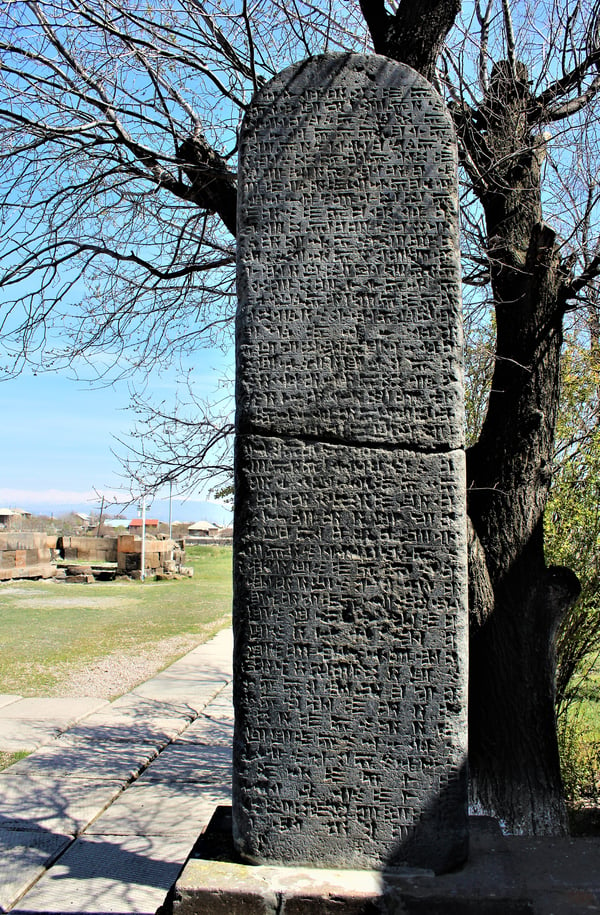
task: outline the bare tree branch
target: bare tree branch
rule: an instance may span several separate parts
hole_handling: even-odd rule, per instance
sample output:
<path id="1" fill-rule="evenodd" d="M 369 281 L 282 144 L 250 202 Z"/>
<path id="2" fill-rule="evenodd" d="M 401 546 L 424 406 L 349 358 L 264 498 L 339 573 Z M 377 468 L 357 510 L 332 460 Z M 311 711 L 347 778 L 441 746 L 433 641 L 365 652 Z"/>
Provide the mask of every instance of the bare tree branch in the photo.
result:
<path id="1" fill-rule="evenodd" d="M 517 79 L 517 73 L 515 52 L 516 48 L 512 17 L 509 0 L 502 0 L 502 6 L 506 39 L 507 57 L 512 75 L 515 80 Z"/>
<path id="2" fill-rule="evenodd" d="M 578 294 L 587 287 L 591 285 L 600 275 L 600 254 L 597 254 L 591 261 L 583 271 L 569 282 L 563 286 L 562 299 L 565 305 L 570 301 L 577 298 Z"/>
<path id="3" fill-rule="evenodd" d="M 488 0 L 485 12 L 481 12 L 480 0 L 475 3 L 475 11 L 480 27 L 480 35 L 478 63 L 479 80 L 480 90 L 484 93 L 488 92 L 489 82 L 487 69 L 488 63 L 488 50 L 489 42 L 490 20 L 493 4 L 493 0 Z"/>
<path id="4" fill-rule="evenodd" d="M 573 90 L 582 87 L 584 79 L 600 64 L 600 49 L 590 53 L 577 66 L 550 85 L 536 97 L 530 111 L 530 122 L 535 123 L 544 119 L 556 120 L 560 117 L 576 112 L 568 110 L 568 105 L 558 105 L 559 101 L 570 94 Z M 597 93 L 600 86 L 596 77 L 592 83 L 593 90 L 579 91 L 576 97 L 584 100 L 581 107 L 592 99 Z M 555 114 L 565 107 L 565 115 Z"/>

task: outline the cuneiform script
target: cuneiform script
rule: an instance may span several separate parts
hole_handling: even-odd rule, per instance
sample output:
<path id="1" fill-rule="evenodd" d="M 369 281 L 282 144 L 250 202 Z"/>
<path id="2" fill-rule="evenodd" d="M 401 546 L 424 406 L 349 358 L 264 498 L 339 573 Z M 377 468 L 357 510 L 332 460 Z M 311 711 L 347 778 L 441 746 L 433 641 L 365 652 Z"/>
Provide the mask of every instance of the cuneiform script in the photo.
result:
<path id="1" fill-rule="evenodd" d="M 463 439 L 460 300 L 458 267 L 455 143 L 439 140 L 449 135 L 448 113 L 430 86 L 411 72 L 402 85 L 394 81 L 399 67 L 379 58 L 354 58 L 353 80 L 343 84 L 350 68 L 344 58 L 324 58 L 319 71 L 320 87 L 309 84 L 316 72 L 312 65 L 289 72 L 286 90 L 278 79 L 266 88 L 246 118 L 241 193 L 238 290 L 242 305 L 238 327 L 238 420 L 241 427 L 258 428 L 278 434 L 316 434 L 357 441 L 459 447 Z"/>
<path id="2" fill-rule="evenodd" d="M 442 871 L 459 864 L 466 854 L 466 553 L 460 313 L 455 144 L 444 105 L 429 84 L 409 69 L 376 56 L 326 55 L 288 69 L 260 92 L 245 119 L 240 154 L 237 362 L 236 509 L 234 544 L 234 611 L 235 649 L 234 834 L 239 851 L 252 861 L 376 867 L 406 863 Z"/>

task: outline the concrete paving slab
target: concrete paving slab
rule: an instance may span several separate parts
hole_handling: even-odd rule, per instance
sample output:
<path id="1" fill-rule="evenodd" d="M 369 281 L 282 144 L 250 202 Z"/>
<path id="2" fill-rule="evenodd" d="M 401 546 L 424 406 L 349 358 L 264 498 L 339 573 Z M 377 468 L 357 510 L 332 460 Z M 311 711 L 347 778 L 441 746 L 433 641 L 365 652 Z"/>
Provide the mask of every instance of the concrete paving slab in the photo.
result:
<path id="1" fill-rule="evenodd" d="M 203 712 L 178 738 L 177 743 L 193 743 L 202 745 L 223 746 L 231 747 L 233 739 L 233 721 L 216 721 Z"/>
<path id="2" fill-rule="evenodd" d="M 144 698 L 132 692 L 112 702 L 110 708 L 96 714 L 122 714 L 135 720 L 180 719 L 187 723 L 195 717 L 196 713 L 185 701 L 165 701 L 158 698 Z"/>
<path id="3" fill-rule="evenodd" d="M 186 723 L 184 719 L 169 719 L 162 722 L 145 722 L 141 721 L 136 724 L 118 714 L 114 715 L 103 716 L 100 721 L 88 719 L 68 730 L 68 736 L 73 740 L 100 744 L 122 742 L 140 744 L 151 744 L 158 749 L 163 748 L 184 729 Z"/>
<path id="4" fill-rule="evenodd" d="M 163 670 L 178 670 L 194 664 L 198 673 L 206 673 L 212 676 L 216 674 L 226 674 L 231 672 L 231 660 L 233 641 L 231 629 L 221 631 L 221 632 L 208 641 L 197 645 Z"/>
<path id="5" fill-rule="evenodd" d="M 198 678 L 209 680 L 221 680 L 226 681 L 231 674 L 225 669 L 225 665 L 205 664 L 204 657 L 200 654 L 193 651 L 183 658 L 158 673 L 151 679 L 159 678 L 174 679 L 178 678 L 188 680 Z"/>
<path id="6" fill-rule="evenodd" d="M 9 694 L 0 694 L 0 708 L 10 704 L 24 698 L 19 695 Z"/>
<path id="7" fill-rule="evenodd" d="M 229 626 L 218 633 L 210 640 L 197 646 L 180 661 L 186 658 L 199 656 L 204 662 L 203 670 L 216 670 L 225 671 L 231 674 L 233 649 L 233 634 L 232 627 Z"/>
<path id="8" fill-rule="evenodd" d="M 232 684 L 228 684 L 215 698 L 210 704 L 210 708 L 207 713 L 212 719 L 216 720 L 229 721 L 233 722 L 234 718 L 233 703 L 233 688 Z"/>
<path id="9" fill-rule="evenodd" d="M 207 679 L 201 680 L 197 678 L 187 680 L 179 678 L 155 677 L 135 689 L 133 695 L 148 699 L 160 700 L 166 702 L 184 704 L 198 715 L 226 684 L 225 679 Z"/>
<path id="10" fill-rule="evenodd" d="M 63 732 L 64 728 L 51 721 L 43 719 L 37 720 L 20 720 L 0 719 L 0 750 L 11 752 L 26 751 L 31 751 L 53 740 Z"/>
<path id="11" fill-rule="evenodd" d="M 165 748 L 140 777 L 140 782 L 161 782 L 178 784 L 183 787 L 187 784 L 210 784 L 214 782 L 223 783 L 230 781 L 232 772 L 232 747 L 202 745 L 177 741 Z"/>
<path id="12" fill-rule="evenodd" d="M 189 839 L 176 837 L 104 836 L 91 836 L 77 839 L 60 859 L 12 911 L 12 915 L 35 913 L 39 915 L 69 915 L 74 912 L 83 915 L 108 915 L 114 913 L 133 915 L 154 915 L 177 877 L 189 851 Z"/>
<path id="13" fill-rule="evenodd" d="M 178 680 L 186 683 L 190 682 L 203 683 L 217 683 L 224 684 L 230 682 L 232 677 L 232 637 L 231 630 L 225 630 L 209 642 L 199 646 L 158 674 L 146 683 L 161 681 L 168 682 Z"/>
<path id="14" fill-rule="evenodd" d="M 0 749 L 15 752 L 19 750 L 31 750 L 50 741 L 71 725 L 84 718 L 100 708 L 110 706 L 106 700 L 85 698 L 86 699 L 64 698 L 41 698 L 20 698 L 16 701 L 7 703 L 0 707 Z"/>
<path id="15" fill-rule="evenodd" d="M 0 708 L 0 721 L 6 719 L 17 719 L 32 720 L 47 719 L 65 722 L 65 724 L 75 723 L 82 718 L 110 704 L 107 700 L 95 698 L 57 698 L 32 697 L 28 698 L 21 698 L 18 702 L 10 704 Z"/>
<path id="16" fill-rule="evenodd" d="M 91 915 L 156 913 L 198 837 L 218 805 L 230 804 L 230 762 L 232 722 L 211 720 L 205 714 L 184 745 L 179 736 L 187 733 L 195 717 L 231 680 L 231 632 L 225 632 L 178 663 L 179 670 L 165 672 L 145 684 L 147 695 L 131 693 L 109 704 L 100 699 L 101 706 L 70 725 L 65 734 L 36 749 L 32 755 L 0 774 L 0 834 L 13 851 L 17 877 L 4 877 L 0 852 L 0 886 L 6 884 L 11 903 L 25 892 L 12 911 L 61 915 L 72 912 Z M 17 726 L 35 728 L 40 719 L 12 714 L 0 719 L 0 728 L 12 721 Z M 44 739 L 55 736 L 57 719 L 44 721 Z M 52 700 L 43 703 L 47 713 L 59 711 Z M 20 702 L 22 697 L 6 697 L 4 708 Z M 27 715 L 34 715 L 29 702 L 22 707 Z M 227 715 L 225 704 L 220 703 L 219 715 Z"/>
<path id="17" fill-rule="evenodd" d="M 48 832 L 74 836 L 80 833 L 121 793 L 123 786 L 120 781 L 80 779 L 63 776 L 26 778 L 21 775 L 12 775 L 8 769 L 0 779 L 0 828 L 18 830 L 42 829 Z"/>
<path id="18" fill-rule="evenodd" d="M 210 820 L 217 806 L 231 803 L 231 783 L 205 785 L 155 782 L 138 780 L 123 793 L 86 831 L 86 835 L 145 835 L 149 836 L 168 835 L 188 836 L 190 851 L 198 837 Z"/>
<path id="19" fill-rule="evenodd" d="M 0 911 L 4 912 L 44 873 L 46 869 L 67 846 L 72 839 L 68 836 L 58 835 L 39 830 L 19 831 L 8 830 L 0 827 Z"/>
<path id="20" fill-rule="evenodd" d="M 27 777 L 42 776 L 68 776 L 72 778 L 119 780 L 125 783 L 139 774 L 157 755 L 157 748 L 150 744 L 126 744 L 121 741 L 108 742 L 96 745 L 92 744 L 88 741 L 73 741 L 66 735 L 39 749 L 34 754 L 14 764 L 11 768 L 11 774 Z"/>
<path id="21" fill-rule="evenodd" d="M 158 699 L 147 699 L 131 693 L 114 701 L 109 707 L 94 714 L 93 718 L 115 715 L 119 715 L 134 721 L 147 720 L 157 721 L 170 720 L 180 721 L 185 725 L 194 718 L 194 713 L 186 702 L 171 702 Z"/>

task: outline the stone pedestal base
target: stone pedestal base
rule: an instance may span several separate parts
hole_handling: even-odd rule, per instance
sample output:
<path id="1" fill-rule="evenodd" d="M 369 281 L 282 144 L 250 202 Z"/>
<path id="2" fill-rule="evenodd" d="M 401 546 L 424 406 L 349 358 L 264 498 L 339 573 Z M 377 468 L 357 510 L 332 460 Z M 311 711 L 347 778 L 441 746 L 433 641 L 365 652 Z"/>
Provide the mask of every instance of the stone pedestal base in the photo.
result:
<path id="1" fill-rule="evenodd" d="M 549 838 L 503 837 L 495 820 L 477 816 L 470 820 L 471 846 L 469 861 L 460 871 L 440 876 L 421 870 L 342 870 L 295 867 L 253 866 L 236 862 L 230 832 L 231 824 L 229 808 L 219 809 L 176 883 L 172 915 L 552 915 L 579 915 L 583 912 L 600 912 L 600 838 Z"/>

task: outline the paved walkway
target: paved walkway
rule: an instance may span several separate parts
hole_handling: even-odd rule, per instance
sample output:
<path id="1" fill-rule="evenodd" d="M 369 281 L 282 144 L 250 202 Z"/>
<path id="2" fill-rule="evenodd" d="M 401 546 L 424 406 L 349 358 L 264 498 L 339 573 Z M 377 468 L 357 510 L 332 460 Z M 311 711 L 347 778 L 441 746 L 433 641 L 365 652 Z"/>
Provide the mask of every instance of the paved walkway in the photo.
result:
<path id="1" fill-rule="evenodd" d="M 225 630 L 128 694 L 111 703 L 100 700 L 21 699 L 15 696 L 0 696 L 0 749 L 36 749 L 26 758 L 0 773 L 0 912 L 23 913 L 154 914 L 161 905 L 194 844 L 218 804 L 230 804 L 230 778 L 233 717 L 231 702 L 231 630 Z"/>

